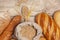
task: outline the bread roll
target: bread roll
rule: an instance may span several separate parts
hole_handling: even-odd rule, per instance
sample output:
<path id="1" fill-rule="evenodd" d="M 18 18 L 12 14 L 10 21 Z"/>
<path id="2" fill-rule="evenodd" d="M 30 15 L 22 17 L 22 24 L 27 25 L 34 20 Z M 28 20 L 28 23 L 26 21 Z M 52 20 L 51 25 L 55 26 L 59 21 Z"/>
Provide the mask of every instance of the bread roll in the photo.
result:
<path id="1" fill-rule="evenodd" d="M 18 40 L 39 40 L 42 35 L 42 31 L 40 27 L 35 23 L 31 22 L 25 22 L 20 24 L 19 24 L 15 30 L 16 30 L 15 33 L 16 36 Z"/>
<path id="2" fill-rule="evenodd" d="M 59 32 L 59 28 L 58 27 L 51 17 L 47 14 L 43 12 L 41 13 L 37 15 L 36 14 L 35 21 L 39 26 L 40 24 L 43 31 L 43 35 L 48 39 L 46 40 L 59 40 L 59 35 L 60 37 Z"/>
<path id="3" fill-rule="evenodd" d="M 53 17 L 55 22 L 58 27 L 59 31 L 59 37 L 60 35 L 60 10 L 58 10 L 54 12 L 54 16 Z M 57 31 L 58 31 L 58 30 L 57 29 Z"/>
<path id="4" fill-rule="evenodd" d="M 56 10 L 58 11 L 54 12 L 54 17 L 53 15 L 54 20 L 60 28 L 60 10 Z"/>

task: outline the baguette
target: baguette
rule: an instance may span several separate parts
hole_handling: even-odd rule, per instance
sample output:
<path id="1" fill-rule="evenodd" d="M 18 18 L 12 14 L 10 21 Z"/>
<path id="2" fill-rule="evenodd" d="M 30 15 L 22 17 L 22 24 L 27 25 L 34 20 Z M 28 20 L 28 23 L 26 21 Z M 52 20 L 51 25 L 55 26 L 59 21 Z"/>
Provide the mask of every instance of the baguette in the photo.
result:
<path id="1" fill-rule="evenodd" d="M 21 18 L 21 16 L 15 16 L 11 21 L 9 25 L 8 25 L 6 29 L 2 34 L 1 36 L 0 34 L 0 40 L 9 40 L 10 39 L 14 29 L 19 22 L 20 24 Z"/>
<path id="2" fill-rule="evenodd" d="M 42 30 L 43 30 L 43 34 L 46 38 L 48 40 L 59 40 L 59 28 L 58 27 L 52 18 L 47 14 L 43 12 L 41 13 L 37 15 L 36 14 L 35 21 L 36 23 L 41 26 Z"/>

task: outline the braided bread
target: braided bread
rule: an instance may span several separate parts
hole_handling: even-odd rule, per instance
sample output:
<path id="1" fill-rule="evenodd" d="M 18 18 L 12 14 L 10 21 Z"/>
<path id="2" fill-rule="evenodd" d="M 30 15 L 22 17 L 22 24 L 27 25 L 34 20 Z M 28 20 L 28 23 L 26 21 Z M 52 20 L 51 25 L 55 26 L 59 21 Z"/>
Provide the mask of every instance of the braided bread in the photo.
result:
<path id="1" fill-rule="evenodd" d="M 50 16 L 43 12 L 41 13 L 37 15 L 36 14 L 35 21 L 36 23 L 41 26 L 42 30 L 43 30 L 43 34 L 46 38 L 48 40 L 59 40 L 59 28 L 58 27 Z"/>

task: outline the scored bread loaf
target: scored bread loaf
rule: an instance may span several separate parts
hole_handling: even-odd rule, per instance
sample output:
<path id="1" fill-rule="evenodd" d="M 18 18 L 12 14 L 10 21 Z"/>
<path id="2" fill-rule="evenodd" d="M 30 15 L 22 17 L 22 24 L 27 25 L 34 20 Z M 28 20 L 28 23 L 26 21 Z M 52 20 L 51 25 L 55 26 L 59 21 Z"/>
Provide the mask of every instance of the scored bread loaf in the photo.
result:
<path id="1" fill-rule="evenodd" d="M 47 14 L 43 12 L 41 13 L 37 15 L 36 14 L 35 21 L 36 23 L 41 26 L 42 30 L 43 30 L 43 34 L 46 38 L 48 40 L 59 40 L 59 35 L 60 37 L 59 32 L 59 28 L 58 27 L 52 18 Z"/>

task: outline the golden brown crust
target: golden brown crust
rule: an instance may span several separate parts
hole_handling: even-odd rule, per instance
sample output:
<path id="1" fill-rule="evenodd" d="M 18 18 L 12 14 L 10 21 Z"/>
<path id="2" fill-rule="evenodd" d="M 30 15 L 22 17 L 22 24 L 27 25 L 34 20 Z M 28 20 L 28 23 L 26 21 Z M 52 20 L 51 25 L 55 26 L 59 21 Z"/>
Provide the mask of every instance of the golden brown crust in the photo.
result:
<path id="1" fill-rule="evenodd" d="M 35 18 L 35 22 L 40 25 L 43 31 L 44 36 L 48 39 L 46 40 L 57 40 L 58 39 L 59 40 L 59 30 L 57 26 L 55 26 L 54 20 L 48 15 L 47 14 L 42 12 L 43 13 L 38 14 Z M 55 29 L 55 27 L 56 27 L 56 28 Z M 53 35 L 53 36 L 52 37 L 52 35 Z"/>
<path id="2" fill-rule="evenodd" d="M 4 31 L 0 36 L 0 40 L 9 40 L 11 38 L 13 31 L 17 24 L 21 22 L 21 16 L 19 15 L 17 16 L 15 16 L 11 21 L 7 27 Z"/>
<path id="3" fill-rule="evenodd" d="M 43 35 L 42 37 L 41 35 L 40 40 L 46 40 L 46 39 Z"/>
<path id="4" fill-rule="evenodd" d="M 54 16 L 53 16 L 55 24 L 56 36 L 56 40 L 58 40 L 60 39 L 60 14 L 60 10 L 58 10 L 54 12 Z M 57 29 L 57 30 L 56 31 L 56 29 Z M 58 38 L 59 38 L 59 39 L 58 39 Z"/>
<path id="5" fill-rule="evenodd" d="M 54 17 L 53 15 L 54 20 L 59 27 L 60 27 L 60 10 L 58 10 L 54 12 Z"/>

